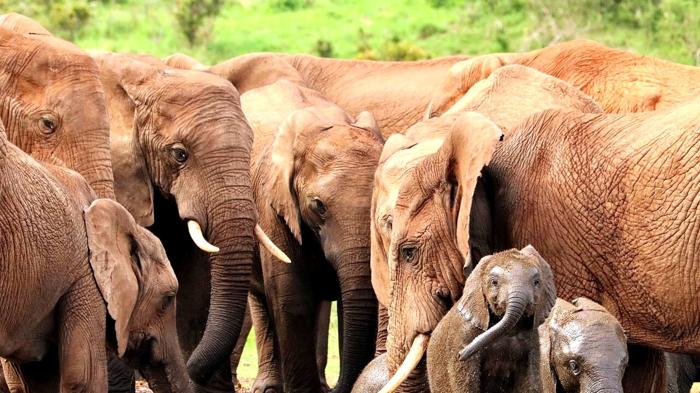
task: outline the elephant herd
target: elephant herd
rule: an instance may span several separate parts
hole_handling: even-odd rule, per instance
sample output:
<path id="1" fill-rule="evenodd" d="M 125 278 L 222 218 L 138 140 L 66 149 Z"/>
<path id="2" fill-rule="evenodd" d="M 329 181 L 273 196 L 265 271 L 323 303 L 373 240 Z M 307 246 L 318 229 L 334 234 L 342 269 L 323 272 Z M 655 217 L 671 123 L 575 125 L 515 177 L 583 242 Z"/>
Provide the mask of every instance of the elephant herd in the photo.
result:
<path id="1" fill-rule="evenodd" d="M 136 370 L 155 392 L 234 392 L 236 366 L 252 320 L 259 361 L 253 392 L 682 392 L 700 378 L 700 159 L 700 69 L 583 41 L 563 42 L 530 52 L 447 57 L 417 62 L 354 61 L 269 53 L 244 54 L 210 67 L 179 53 L 162 59 L 146 55 L 85 51 L 54 36 L 35 21 L 11 12 L 0 19 L 0 392 L 133 392 Z M 338 302 L 340 376 L 331 390 L 324 373 L 331 300 Z"/>

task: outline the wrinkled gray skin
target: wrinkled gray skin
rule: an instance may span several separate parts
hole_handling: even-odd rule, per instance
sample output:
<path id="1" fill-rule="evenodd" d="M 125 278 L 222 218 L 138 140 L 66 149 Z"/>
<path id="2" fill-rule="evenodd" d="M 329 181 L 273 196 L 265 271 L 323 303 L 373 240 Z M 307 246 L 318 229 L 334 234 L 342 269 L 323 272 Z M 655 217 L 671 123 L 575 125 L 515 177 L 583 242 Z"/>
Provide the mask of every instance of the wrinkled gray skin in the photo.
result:
<path id="1" fill-rule="evenodd" d="M 576 393 L 610 392 L 623 393 L 623 379 L 628 362 L 627 340 L 619 322 L 602 306 L 586 298 L 578 298 L 569 303 L 562 299 L 558 299 L 547 322 L 539 327 L 541 360 L 540 371 L 542 382 L 543 393 L 555 393 L 559 392 Z"/>
<path id="2" fill-rule="evenodd" d="M 377 393 L 381 388 L 387 384 L 389 378 L 386 359 L 387 355 L 385 353 L 376 357 L 367 365 L 358 378 L 353 387 L 351 393 Z"/>
<path id="3" fill-rule="evenodd" d="M 544 322 L 556 299 L 553 277 L 548 265 L 531 245 L 519 251 L 514 249 L 482 258 L 466 281 L 463 296 L 441 321 L 433 332 L 427 349 L 427 366 L 430 389 L 434 392 L 536 392 L 539 363 L 539 349 L 537 327 Z"/>
<path id="4" fill-rule="evenodd" d="M 700 362 L 692 356 L 688 355 L 671 353 L 664 353 L 666 363 L 667 383 L 667 393 L 684 393 L 689 392 L 692 386 L 694 381 L 700 381 Z"/>

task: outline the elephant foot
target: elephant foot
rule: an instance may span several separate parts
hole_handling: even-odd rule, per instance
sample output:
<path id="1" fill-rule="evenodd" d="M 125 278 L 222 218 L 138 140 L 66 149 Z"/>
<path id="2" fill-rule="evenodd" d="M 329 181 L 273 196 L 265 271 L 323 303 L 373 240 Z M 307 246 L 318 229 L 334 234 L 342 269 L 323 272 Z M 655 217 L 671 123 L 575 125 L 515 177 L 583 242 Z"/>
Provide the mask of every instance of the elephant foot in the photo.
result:
<path id="1" fill-rule="evenodd" d="M 259 374 L 254 383 L 251 389 L 251 393 L 284 393 L 283 384 L 280 378 L 276 378 L 268 376 L 261 374 Z"/>

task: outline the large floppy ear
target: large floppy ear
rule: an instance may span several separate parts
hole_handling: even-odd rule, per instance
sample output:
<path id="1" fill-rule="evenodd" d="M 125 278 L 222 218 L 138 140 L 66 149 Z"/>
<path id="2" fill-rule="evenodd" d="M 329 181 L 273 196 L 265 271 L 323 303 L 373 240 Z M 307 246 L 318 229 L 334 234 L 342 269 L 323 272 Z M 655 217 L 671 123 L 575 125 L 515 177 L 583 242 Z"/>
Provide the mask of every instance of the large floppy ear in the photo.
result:
<path id="1" fill-rule="evenodd" d="M 551 341 L 552 337 L 548 324 L 543 324 L 538 327 L 540 351 L 539 370 L 541 387 L 540 390 L 543 393 L 556 393 L 556 375 L 555 370 L 552 364 L 552 359 L 551 355 L 552 345 Z"/>
<path id="2" fill-rule="evenodd" d="M 452 186 L 457 188 L 451 194 L 458 198 L 454 200 L 453 212 L 456 213 L 456 235 L 457 245 L 464 261 L 469 261 L 469 227 L 472 202 L 478 179 L 482 170 L 489 162 L 499 142 L 503 137 L 503 132 L 499 127 L 486 117 L 476 112 L 467 112 L 457 117 L 443 144 L 436 154 L 444 168 L 444 175 L 446 180 L 453 182 Z"/>
<path id="3" fill-rule="evenodd" d="M 126 207 L 140 225 L 149 226 L 154 223 L 153 186 L 146 165 L 135 117 L 137 108 L 143 104 L 144 91 L 156 72 L 154 67 L 123 55 L 107 53 L 97 53 L 92 55 L 100 68 L 101 78 L 106 94 L 110 117 L 110 137 L 116 199 Z"/>
<path id="4" fill-rule="evenodd" d="M 458 302 L 457 309 L 464 319 L 481 331 L 487 331 L 490 321 L 488 305 L 482 289 L 483 276 L 485 273 L 488 262 L 493 256 L 486 256 L 480 261 L 467 278 L 465 284 L 462 297 Z"/>
<path id="5" fill-rule="evenodd" d="M 119 356 L 123 356 L 128 343 L 129 333 L 129 323 L 136 304 L 139 291 L 139 277 L 141 269 L 136 255 L 138 244 L 133 234 L 134 229 L 137 225 L 128 211 L 117 202 L 107 199 L 97 199 L 86 209 L 84 215 L 90 253 L 90 262 L 97 285 L 106 303 L 109 314 L 115 321 L 115 326 Z"/>
<path id="6" fill-rule="evenodd" d="M 541 276 L 541 280 L 544 290 L 544 296 L 540 304 L 538 304 L 534 322 L 535 326 L 538 326 L 543 323 L 549 314 L 557 299 L 556 290 L 553 274 L 549 265 L 539 253 L 531 244 L 519 251 L 525 255 L 532 256 L 536 258 Z"/>
<path id="7" fill-rule="evenodd" d="M 299 137 L 303 134 L 312 134 L 333 126 L 326 121 L 320 118 L 310 110 L 300 109 L 290 114 L 280 125 L 271 147 L 271 156 L 269 172 L 269 178 L 267 184 L 267 195 L 269 196 L 271 205 L 278 215 L 283 217 L 289 229 L 299 243 L 302 244 L 301 227 L 301 216 L 298 202 L 294 188 L 294 175 L 296 155 L 294 151 L 303 151 L 303 147 Z"/>

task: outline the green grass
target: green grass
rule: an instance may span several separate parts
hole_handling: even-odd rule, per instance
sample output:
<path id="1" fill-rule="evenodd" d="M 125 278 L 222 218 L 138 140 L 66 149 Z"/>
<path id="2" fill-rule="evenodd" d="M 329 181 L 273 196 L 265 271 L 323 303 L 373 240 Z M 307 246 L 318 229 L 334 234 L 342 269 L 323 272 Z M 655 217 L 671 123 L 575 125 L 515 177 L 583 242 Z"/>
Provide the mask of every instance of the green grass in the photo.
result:
<path id="1" fill-rule="evenodd" d="M 72 32 L 61 30 L 51 14 L 36 7 L 26 7 L 27 2 L 0 0 L 5 9 L 26 10 L 56 33 L 75 40 L 82 47 L 121 51 L 143 52 L 164 56 L 179 51 L 192 55 L 206 63 L 214 63 L 240 54 L 258 51 L 273 51 L 317 54 L 320 40 L 333 57 L 350 58 L 358 57 L 408 59 L 422 57 L 433 57 L 455 53 L 476 54 L 499 51 L 519 51 L 543 46 L 553 41 L 586 37 L 619 47 L 692 65 L 700 55 L 700 4 L 695 0 L 624 0 L 613 2 L 594 0 L 474 0 L 468 1 L 446 0 L 254 0 L 226 1 L 219 15 L 207 23 L 198 44 L 189 46 L 174 17 L 177 2 L 161 0 L 103 0 L 88 2 L 90 17 L 83 27 Z M 58 3 L 71 4 L 87 0 L 63 0 Z"/>
<path id="2" fill-rule="evenodd" d="M 338 346 L 337 313 L 336 302 L 333 302 L 332 306 L 329 332 L 328 359 L 326 370 L 326 374 L 327 382 L 332 386 L 337 382 L 340 369 Z M 257 357 L 254 334 L 249 334 L 246 344 L 238 369 L 238 377 L 240 382 L 245 386 L 250 387 L 257 374 Z"/>

